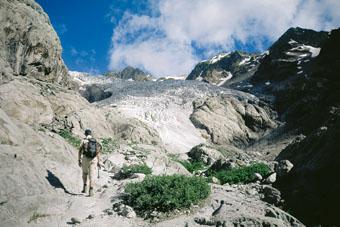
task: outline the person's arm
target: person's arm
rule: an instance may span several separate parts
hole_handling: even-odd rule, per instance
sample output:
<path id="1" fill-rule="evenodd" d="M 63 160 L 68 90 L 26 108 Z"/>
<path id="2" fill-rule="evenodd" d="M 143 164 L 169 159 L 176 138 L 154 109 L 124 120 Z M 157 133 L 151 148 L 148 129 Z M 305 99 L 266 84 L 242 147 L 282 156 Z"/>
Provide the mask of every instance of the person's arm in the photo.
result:
<path id="1" fill-rule="evenodd" d="M 83 148 L 84 144 L 82 140 L 78 153 L 78 164 L 81 168 L 81 163 L 82 165 L 81 161 L 83 150 Z"/>

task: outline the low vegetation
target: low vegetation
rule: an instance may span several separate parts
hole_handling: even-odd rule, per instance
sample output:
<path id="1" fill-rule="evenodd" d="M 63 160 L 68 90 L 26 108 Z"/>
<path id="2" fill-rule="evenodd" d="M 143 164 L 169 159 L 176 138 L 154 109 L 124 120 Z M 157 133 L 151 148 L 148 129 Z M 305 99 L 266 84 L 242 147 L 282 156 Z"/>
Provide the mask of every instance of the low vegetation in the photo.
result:
<path id="1" fill-rule="evenodd" d="M 152 173 L 152 169 L 145 164 L 136 164 L 138 165 L 133 165 L 127 166 L 125 165 L 121 168 L 120 173 L 120 177 L 124 178 L 128 178 L 130 176 L 134 173 L 142 173 L 147 175 Z"/>
<path id="2" fill-rule="evenodd" d="M 72 145 L 77 148 L 80 146 L 81 142 L 81 140 L 77 137 L 72 134 L 73 133 L 65 129 L 61 129 L 63 130 L 60 130 L 58 134 L 62 137 Z"/>
<path id="3" fill-rule="evenodd" d="M 199 161 L 190 161 L 182 160 L 178 160 L 178 162 L 182 164 L 189 172 L 193 173 L 200 170 L 204 170 L 206 167 L 206 166 L 203 162 Z"/>
<path id="4" fill-rule="evenodd" d="M 184 160 L 179 159 L 178 155 L 170 154 L 168 154 L 168 156 L 171 160 L 179 163 L 185 167 L 189 172 L 194 173 L 196 171 L 203 170 L 207 168 L 207 164 L 206 166 L 202 161 L 198 161 L 190 160 L 192 161 Z"/>
<path id="5" fill-rule="evenodd" d="M 136 212 L 142 215 L 145 214 L 149 214 L 153 211 L 168 212 L 175 209 L 188 208 L 193 204 L 197 204 L 201 201 L 209 196 L 210 192 L 210 187 L 206 181 L 206 180 L 200 177 L 191 177 L 180 175 L 172 175 L 170 176 L 149 176 L 144 179 L 144 181 L 137 183 L 131 183 L 125 186 L 125 191 L 127 194 L 125 201 L 128 205 L 132 206 Z"/>
<path id="6" fill-rule="evenodd" d="M 104 138 L 100 139 L 100 140 L 102 147 L 102 153 L 108 154 L 111 153 L 118 148 L 118 144 L 117 140 L 115 140 L 112 138 Z"/>
<path id="7" fill-rule="evenodd" d="M 255 180 L 255 173 L 258 173 L 264 176 L 268 175 L 270 173 L 270 169 L 266 164 L 262 163 L 256 163 L 251 165 L 228 170 L 213 171 L 208 173 L 208 176 L 213 176 L 220 180 L 222 184 L 228 183 L 232 184 L 243 183 L 247 183 L 251 182 Z"/>
<path id="8" fill-rule="evenodd" d="M 39 213 L 36 211 L 34 211 L 32 215 L 30 217 L 28 221 L 28 225 L 29 224 L 34 221 L 40 218 L 42 218 L 50 216 L 49 214 L 45 214 Z"/>

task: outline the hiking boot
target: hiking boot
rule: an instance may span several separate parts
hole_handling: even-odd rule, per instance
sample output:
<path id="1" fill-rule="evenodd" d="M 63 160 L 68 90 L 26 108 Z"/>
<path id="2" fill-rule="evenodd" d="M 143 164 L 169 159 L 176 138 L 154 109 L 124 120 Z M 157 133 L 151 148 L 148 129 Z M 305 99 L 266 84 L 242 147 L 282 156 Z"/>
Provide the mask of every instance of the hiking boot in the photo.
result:
<path id="1" fill-rule="evenodd" d="M 83 191 L 82 189 L 81 193 L 85 193 L 86 189 L 86 185 L 84 185 L 83 187 Z"/>
<path id="2" fill-rule="evenodd" d="M 90 198 L 91 197 L 95 195 L 94 194 L 93 188 L 90 188 L 89 193 Z"/>

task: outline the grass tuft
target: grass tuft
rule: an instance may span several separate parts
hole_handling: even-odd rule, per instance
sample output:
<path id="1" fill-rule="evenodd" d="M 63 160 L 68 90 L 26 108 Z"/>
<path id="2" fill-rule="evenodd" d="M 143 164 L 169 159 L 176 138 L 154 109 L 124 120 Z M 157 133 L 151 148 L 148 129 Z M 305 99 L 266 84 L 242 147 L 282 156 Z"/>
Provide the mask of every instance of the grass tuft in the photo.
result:
<path id="1" fill-rule="evenodd" d="M 178 162 L 182 164 L 189 172 L 194 173 L 196 171 L 203 170 L 207 167 L 203 162 L 199 161 L 193 161 L 189 162 L 191 161 L 182 160 L 178 160 Z"/>
<path id="2" fill-rule="evenodd" d="M 77 148 L 79 148 L 80 144 L 81 144 L 81 140 L 77 137 L 72 134 L 73 133 L 65 129 L 61 129 L 63 130 L 60 130 L 58 134 L 62 137 L 72 145 Z"/>
<path id="3" fill-rule="evenodd" d="M 29 221 L 28 219 L 28 224 L 32 222 L 37 220 L 37 219 L 46 217 L 50 216 L 49 214 L 45 214 L 39 213 L 36 211 L 34 211 L 32 215 L 31 214 Z"/>
<path id="4" fill-rule="evenodd" d="M 106 154 L 110 154 L 111 153 L 118 148 L 118 144 L 117 140 L 115 140 L 111 138 L 104 138 L 100 139 L 100 140 L 102 147 L 102 153 Z"/>
<path id="5" fill-rule="evenodd" d="M 126 178 L 130 177 L 133 173 L 142 173 L 146 175 L 150 174 L 152 173 L 152 169 L 145 164 L 138 164 L 136 165 L 132 165 L 128 166 L 124 165 L 121 169 L 120 171 L 120 175 L 122 178 Z"/>

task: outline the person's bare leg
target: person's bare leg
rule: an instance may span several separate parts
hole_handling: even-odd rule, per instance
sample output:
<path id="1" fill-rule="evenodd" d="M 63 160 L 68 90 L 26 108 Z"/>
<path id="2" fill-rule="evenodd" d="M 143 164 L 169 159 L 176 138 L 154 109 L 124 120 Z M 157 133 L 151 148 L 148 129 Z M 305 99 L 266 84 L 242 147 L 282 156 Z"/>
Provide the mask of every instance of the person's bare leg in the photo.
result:
<path id="1" fill-rule="evenodd" d="M 83 173 L 82 177 L 83 179 L 83 191 L 82 189 L 81 193 L 85 193 L 86 191 L 87 179 L 87 175 L 89 174 Z"/>

